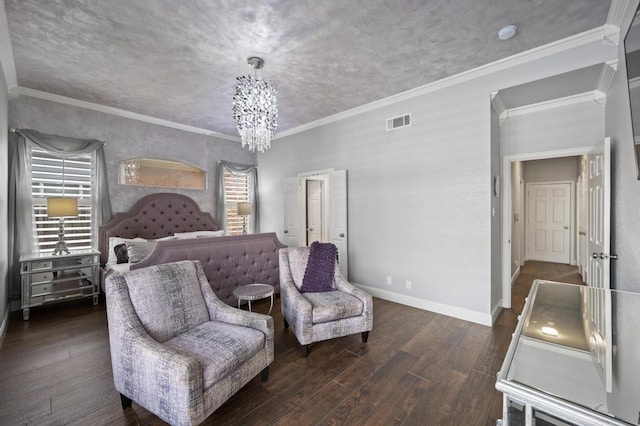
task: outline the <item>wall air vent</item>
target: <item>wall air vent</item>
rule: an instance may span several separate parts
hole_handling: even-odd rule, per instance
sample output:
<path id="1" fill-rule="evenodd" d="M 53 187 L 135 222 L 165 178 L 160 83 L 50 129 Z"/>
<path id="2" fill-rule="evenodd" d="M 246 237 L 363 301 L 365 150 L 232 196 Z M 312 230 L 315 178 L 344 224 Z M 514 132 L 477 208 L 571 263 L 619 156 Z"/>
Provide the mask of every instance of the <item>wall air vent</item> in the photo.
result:
<path id="1" fill-rule="evenodd" d="M 404 127 L 411 125 L 411 114 L 407 114 L 391 118 L 386 120 L 386 130 L 389 131 Z"/>

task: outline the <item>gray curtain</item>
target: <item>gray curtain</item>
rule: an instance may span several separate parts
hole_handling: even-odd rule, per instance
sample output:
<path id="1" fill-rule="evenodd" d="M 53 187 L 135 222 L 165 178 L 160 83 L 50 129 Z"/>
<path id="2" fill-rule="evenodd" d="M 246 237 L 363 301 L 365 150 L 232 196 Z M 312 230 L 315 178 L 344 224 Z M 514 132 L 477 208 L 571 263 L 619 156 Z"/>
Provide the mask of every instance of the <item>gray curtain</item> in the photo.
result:
<path id="1" fill-rule="evenodd" d="M 248 176 L 248 194 L 249 198 L 248 202 L 251 203 L 251 214 L 248 221 L 248 233 L 259 233 L 259 208 L 258 185 L 258 178 L 257 167 L 253 165 L 244 165 L 232 163 L 224 161 L 219 161 L 217 171 L 218 174 L 216 192 L 216 218 L 227 234 L 226 200 L 224 189 L 224 175 L 226 171 L 235 176 Z"/>
<path id="2" fill-rule="evenodd" d="M 9 295 L 13 299 L 20 299 L 20 266 L 19 259 L 21 255 L 36 252 L 35 228 L 32 216 L 30 145 L 34 145 L 46 150 L 62 158 L 67 158 L 95 152 L 95 168 L 94 185 L 95 195 L 93 199 L 92 211 L 95 215 L 95 223 L 99 225 L 109 221 L 112 216 L 111 205 L 109 195 L 104 147 L 104 142 L 96 140 L 85 140 L 39 133 L 33 130 L 21 129 L 9 134 L 9 159 L 10 163 L 9 186 L 9 219 L 8 228 L 9 252 L 12 259 L 9 272 L 11 279 Z M 94 235 L 97 239 L 97 229 L 94 229 Z"/>

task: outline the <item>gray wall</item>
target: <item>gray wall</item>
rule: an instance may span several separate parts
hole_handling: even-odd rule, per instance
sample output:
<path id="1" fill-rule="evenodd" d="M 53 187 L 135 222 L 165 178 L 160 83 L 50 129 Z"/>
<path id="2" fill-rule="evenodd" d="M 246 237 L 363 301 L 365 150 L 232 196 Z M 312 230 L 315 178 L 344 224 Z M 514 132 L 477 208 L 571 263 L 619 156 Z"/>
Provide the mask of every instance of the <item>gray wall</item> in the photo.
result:
<path id="1" fill-rule="evenodd" d="M 4 75 L 0 66 L 0 189 L 0 224 L 8 224 L 8 207 L 7 209 L 8 195 L 7 191 L 8 185 L 8 128 L 7 124 L 8 108 L 8 103 L 7 88 Z M 6 225 L 4 225 L 4 229 L 0 233 L 0 347 L 3 339 L 6 324 L 4 321 L 9 311 L 8 297 L 8 288 L 9 284 L 8 273 L 8 264 L 9 260 L 8 251 L 8 235 Z"/>
<path id="2" fill-rule="evenodd" d="M 491 243 L 492 201 L 491 166 L 491 123 L 489 98 L 492 91 L 609 60 L 614 56 L 611 47 L 599 41 L 572 51 L 549 56 L 404 100 L 274 141 L 271 150 L 258 156 L 262 210 L 261 230 L 276 231 L 283 240 L 283 180 L 303 172 L 331 168 L 348 170 L 349 266 L 349 276 L 354 282 L 388 291 L 405 300 L 409 297 L 449 307 L 451 314 L 461 316 L 472 311 L 489 319 L 492 307 L 491 252 L 501 248 Z M 412 112 L 413 125 L 391 132 L 385 132 L 384 119 Z M 393 275 L 395 284 L 412 280 L 414 290 L 406 290 L 403 285 L 385 286 L 386 275 Z"/>
<path id="3" fill-rule="evenodd" d="M 242 149 L 240 143 L 192 133 L 90 110 L 25 96 L 20 96 L 10 101 L 9 127 L 34 129 L 40 132 L 72 137 L 98 139 L 107 142 L 105 149 L 112 206 L 114 213 L 128 210 L 133 203 L 142 196 L 157 192 L 178 192 L 192 197 L 199 205 L 202 210 L 214 213 L 215 207 L 215 174 L 217 161 L 224 160 L 246 164 L 255 164 L 255 156 Z M 136 157 L 159 158 L 183 161 L 204 169 L 208 174 L 208 190 L 183 190 L 135 186 L 127 186 L 118 184 L 117 166 L 120 161 Z"/>
<path id="4" fill-rule="evenodd" d="M 612 169 L 612 252 L 619 255 L 619 259 L 612 262 L 612 284 L 615 288 L 629 291 L 640 292 L 640 184 L 637 178 L 633 140 L 632 135 L 626 72 L 622 39 L 625 34 L 624 29 L 621 33 L 621 40 L 618 47 L 619 53 L 618 69 L 615 75 L 607 96 L 605 120 L 605 127 L 607 135 L 611 137 L 613 154 Z M 639 1 L 635 0 L 630 3 L 622 29 L 628 28 Z"/>
<path id="5" fill-rule="evenodd" d="M 523 162 L 524 168 L 524 178 L 526 183 L 535 183 L 561 181 L 576 181 L 578 176 L 578 163 L 576 157 L 563 157 L 541 160 L 533 160 Z M 597 132 L 600 133 L 603 125 L 601 123 Z"/>
<path id="6" fill-rule="evenodd" d="M 501 152 L 503 156 L 543 152 L 564 149 L 593 146 L 602 141 L 605 135 L 604 128 L 604 108 L 591 101 L 577 103 L 510 117 L 501 124 Z"/>

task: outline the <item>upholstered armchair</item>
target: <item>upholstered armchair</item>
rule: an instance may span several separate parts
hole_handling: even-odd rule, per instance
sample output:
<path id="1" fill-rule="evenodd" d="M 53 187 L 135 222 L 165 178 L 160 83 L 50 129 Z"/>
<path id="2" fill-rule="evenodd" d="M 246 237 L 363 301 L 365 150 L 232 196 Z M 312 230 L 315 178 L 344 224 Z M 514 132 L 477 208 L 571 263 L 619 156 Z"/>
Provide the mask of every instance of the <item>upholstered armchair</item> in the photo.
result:
<path id="1" fill-rule="evenodd" d="M 132 400 L 172 425 L 195 425 L 201 423 L 229 398 L 261 371 L 263 381 L 268 379 L 268 366 L 274 359 L 273 319 L 268 316 L 236 309 L 220 301 L 212 290 L 198 261 L 181 261 L 110 275 L 106 281 L 107 312 L 111 355 L 115 388 L 120 393 L 123 409 L 131 408 Z"/>
<path id="2" fill-rule="evenodd" d="M 336 261 L 334 265 L 333 279 L 334 290 L 322 292 L 301 292 L 310 252 L 309 247 L 288 247 L 279 250 L 279 266 L 281 297 L 281 306 L 286 328 L 290 326 L 298 341 L 302 346 L 303 357 L 307 357 L 310 343 L 316 342 L 354 334 L 361 333 L 362 342 L 367 342 L 369 332 L 373 327 L 373 305 L 371 296 L 345 280 L 341 273 Z"/>

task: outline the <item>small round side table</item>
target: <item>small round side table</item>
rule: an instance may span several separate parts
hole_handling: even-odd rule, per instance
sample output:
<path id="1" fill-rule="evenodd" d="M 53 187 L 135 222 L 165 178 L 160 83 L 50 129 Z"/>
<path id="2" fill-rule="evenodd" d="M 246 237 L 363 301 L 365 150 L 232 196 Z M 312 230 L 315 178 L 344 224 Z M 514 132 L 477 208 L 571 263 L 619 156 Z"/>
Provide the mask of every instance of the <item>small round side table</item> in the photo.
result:
<path id="1" fill-rule="evenodd" d="M 233 294 L 238 300 L 238 307 L 239 309 L 242 301 L 248 301 L 249 311 L 251 311 L 251 301 L 270 297 L 270 306 L 268 315 L 271 313 L 273 305 L 274 295 L 274 287 L 268 284 L 255 283 L 257 284 L 250 284 L 238 287 L 233 290 Z"/>

